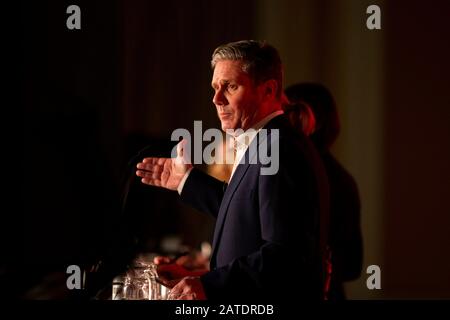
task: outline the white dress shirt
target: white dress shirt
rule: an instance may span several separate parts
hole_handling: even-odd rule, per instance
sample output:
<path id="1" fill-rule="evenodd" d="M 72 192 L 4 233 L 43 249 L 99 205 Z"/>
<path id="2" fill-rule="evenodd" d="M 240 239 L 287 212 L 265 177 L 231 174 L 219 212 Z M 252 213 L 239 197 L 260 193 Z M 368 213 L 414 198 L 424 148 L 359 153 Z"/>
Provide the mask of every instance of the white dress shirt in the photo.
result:
<path id="1" fill-rule="evenodd" d="M 239 135 L 234 138 L 235 142 L 236 154 L 233 167 L 232 172 L 230 176 L 230 182 L 236 169 L 242 158 L 253 140 L 264 126 L 271 120 L 277 116 L 283 114 L 282 110 L 273 112 L 254 125 L 250 129 Z"/>

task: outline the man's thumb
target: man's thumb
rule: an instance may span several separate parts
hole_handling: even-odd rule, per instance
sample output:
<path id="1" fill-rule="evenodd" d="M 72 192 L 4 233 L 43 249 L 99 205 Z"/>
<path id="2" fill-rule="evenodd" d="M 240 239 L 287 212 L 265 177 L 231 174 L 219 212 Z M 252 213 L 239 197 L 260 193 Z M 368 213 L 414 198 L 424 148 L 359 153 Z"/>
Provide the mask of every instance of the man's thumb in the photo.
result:
<path id="1" fill-rule="evenodd" d="M 182 163 L 185 164 L 191 164 L 190 149 L 190 143 L 185 139 L 183 139 L 178 143 L 177 148 L 177 161 L 182 160 Z"/>

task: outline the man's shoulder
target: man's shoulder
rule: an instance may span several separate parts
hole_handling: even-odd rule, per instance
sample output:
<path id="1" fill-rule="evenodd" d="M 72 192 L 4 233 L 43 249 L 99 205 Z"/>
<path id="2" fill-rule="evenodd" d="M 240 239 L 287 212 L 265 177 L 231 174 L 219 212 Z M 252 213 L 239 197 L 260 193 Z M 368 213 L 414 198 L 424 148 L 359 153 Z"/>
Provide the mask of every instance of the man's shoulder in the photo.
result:
<path id="1" fill-rule="evenodd" d="M 279 115 L 271 120 L 264 128 L 268 130 L 268 137 L 273 135 L 273 131 L 275 128 L 278 132 L 275 140 L 272 136 L 268 141 L 269 149 L 273 149 L 272 143 L 276 143 L 278 148 L 279 158 L 280 163 L 290 163 L 297 164 L 305 161 L 309 163 L 309 165 L 316 166 L 323 166 L 320 156 L 312 142 L 308 137 L 291 126 L 285 115 Z M 320 170 L 324 170 L 322 167 Z"/>
<path id="2" fill-rule="evenodd" d="M 290 128 L 290 126 L 288 120 L 284 114 L 280 114 L 271 119 L 263 128 L 263 129 L 270 130 L 274 129 L 285 130 Z"/>
<path id="3" fill-rule="evenodd" d="M 292 127 L 284 114 L 282 114 L 275 117 L 269 121 L 263 129 L 266 130 L 267 134 L 269 135 L 273 134 L 274 130 L 276 130 L 278 139 L 280 144 L 294 145 L 301 146 L 307 138 L 303 133 L 299 132 Z"/>

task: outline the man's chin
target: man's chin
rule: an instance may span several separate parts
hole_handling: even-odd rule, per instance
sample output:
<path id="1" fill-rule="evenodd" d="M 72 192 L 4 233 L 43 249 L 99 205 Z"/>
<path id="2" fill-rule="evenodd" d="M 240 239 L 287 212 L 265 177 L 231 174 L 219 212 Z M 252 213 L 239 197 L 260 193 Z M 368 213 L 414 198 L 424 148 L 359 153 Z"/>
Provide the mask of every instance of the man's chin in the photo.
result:
<path id="1" fill-rule="evenodd" d="M 234 130 L 235 128 L 236 127 L 231 124 L 232 123 L 226 122 L 227 123 L 222 122 L 221 125 L 222 130 L 225 132 L 227 130 Z"/>

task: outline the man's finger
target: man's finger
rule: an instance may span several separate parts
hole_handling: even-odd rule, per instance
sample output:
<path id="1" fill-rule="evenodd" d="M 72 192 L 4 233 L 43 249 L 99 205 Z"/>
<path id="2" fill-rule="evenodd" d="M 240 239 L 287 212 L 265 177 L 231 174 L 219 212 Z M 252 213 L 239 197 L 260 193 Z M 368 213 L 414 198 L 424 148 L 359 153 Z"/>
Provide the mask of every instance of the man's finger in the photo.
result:
<path id="1" fill-rule="evenodd" d="M 155 172 L 151 172 L 139 170 L 137 172 L 136 170 L 136 175 L 142 178 L 154 179 L 159 180 L 161 179 L 161 173 Z"/>
<path id="2" fill-rule="evenodd" d="M 159 174 L 155 174 L 143 171 L 137 171 L 136 174 L 138 177 L 143 178 L 140 180 L 144 183 L 153 185 L 160 184 L 161 182 L 161 175 Z"/>
<path id="3" fill-rule="evenodd" d="M 146 163 L 138 163 L 136 167 L 141 170 L 144 170 L 154 172 L 162 172 L 164 168 L 162 165 L 158 165 Z"/>
<path id="4" fill-rule="evenodd" d="M 148 157 L 146 158 L 144 158 L 142 162 L 144 163 L 155 164 L 157 163 L 159 159 L 160 159 L 162 158 Z"/>
<path id="5" fill-rule="evenodd" d="M 178 278 L 178 280 L 175 280 L 167 281 L 167 285 L 165 284 L 167 286 L 170 288 L 169 299 L 172 300 L 176 300 L 183 292 L 182 279 L 181 282 Z M 170 286 L 174 281 L 178 281 L 174 285 Z"/>
<path id="6" fill-rule="evenodd" d="M 174 300 L 196 300 L 196 296 L 195 292 L 192 292 L 188 293 L 182 293 L 182 294 L 177 296 Z"/>
<path id="7" fill-rule="evenodd" d="M 172 300 L 196 300 L 197 295 L 196 294 L 193 290 L 192 286 L 186 281 L 186 278 L 184 278 L 180 281 L 171 289 L 170 294 Z"/>
<path id="8" fill-rule="evenodd" d="M 146 177 L 146 175 L 148 172 L 140 170 L 137 170 L 136 173 L 137 176 L 142 177 Z"/>
<path id="9" fill-rule="evenodd" d="M 183 157 L 185 141 L 184 139 L 180 141 L 177 145 L 177 157 Z"/>
<path id="10" fill-rule="evenodd" d="M 177 154 L 176 163 L 183 164 L 192 164 L 190 154 L 189 148 L 187 146 L 188 142 L 186 139 L 182 139 L 177 145 Z"/>

